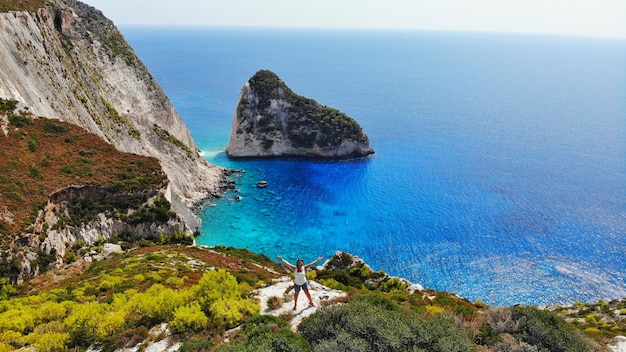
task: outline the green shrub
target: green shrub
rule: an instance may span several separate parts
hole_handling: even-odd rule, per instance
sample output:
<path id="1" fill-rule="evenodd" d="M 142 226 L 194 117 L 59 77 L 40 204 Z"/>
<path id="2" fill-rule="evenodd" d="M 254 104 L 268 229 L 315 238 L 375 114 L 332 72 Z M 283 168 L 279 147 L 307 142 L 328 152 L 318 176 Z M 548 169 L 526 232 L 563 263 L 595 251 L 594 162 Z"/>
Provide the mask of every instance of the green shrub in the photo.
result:
<path id="1" fill-rule="evenodd" d="M 12 112 L 16 109 L 18 102 L 17 100 L 11 99 L 6 99 L 0 98 L 0 112 L 4 113 L 8 113 Z"/>
<path id="2" fill-rule="evenodd" d="M 516 306 L 511 309 L 512 315 L 512 319 L 517 322 L 518 330 L 514 335 L 518 340 L 523 341 L 537 347 L 541 350 L 545 350 L 553 352 L 567 352 L 586 351 L 587 349 L 585 341 L 577 335 L 574 329 L 568 325 L 566 321 L 554 313 L 549 311 L 527 306 Z"/>
<path id="3" fill-rule="evenodd" d="M 215 344 L 210 341 L 202 340 L 198 341 L 194 341 L 186 340 L 188 341 L 184 341 L 178 350 L 178 352 L 188 352 L 201 351 L 205 351 L 209 350 L 209 348 L 215 346 L 213 345 Z"/>
<path id="4" fill-rule="evenodd" d="M 41 178 L 41 172 L 34 164 L 29 167 L 29 177 L 39 179 L 37 178 Z"/>
<path id="5" fill-rule="evenodd" d="M 10 352 L 15 351 L 15 348 L 13 346 L 3 342 L 0 342 L 0 352 Z"/>
<path id="6" fill-rule="evenodd" d="M 129 135 L 136 139 L 139 139 L 141 135 L 139 131 L 135 129 L 127 119 L 123 116 L 106 100 L 102 98 L 102 102 L 105 106 L 112 120 L 118 125 L 126 127 Z"/>
<path id="7" fill-rule="evenodd" d="M 38 148 L 37 143 L 33 140 L 29 140 L 28 143 L 28 147 L 29 151 L 34 152 L 36 152 Z"/>
<path id="8" fill-rule="evenodd" d="M 8 299 L 11 296 L 17 293 L 17 291 L 4 277 L 0 277 L 0 301 Z"/>
<path id="9" fill-rule="evenodd" d="M 134 225 L 142 223 L 165 223 L 171 218 L 175 217 L 175 213 L 170 210 L 170 202 L 162 195 L 158 195 L 155 200 L 153 204 L 149 206 L 143 206 L 137 211 L 130 215 L 127 220 L 130 224 Z"/>
<path id="10" fill-rule="evenodd" d="M 385 295 L 377 293 L 367 293 L 369 294 L 364 294 L 356 296 L 353 300 L 355 302 L 363 302 L 376 307 L 380 308 L 384 310 L 401 311 L 401 307 L 396 303 Z"/>
<path id="11" fill-rule="evenodd" d="M 405 290 L 408 286 L 408 285 L 404 283 L 398 278 L 393 277 L 387 280 L 382 281 L 379 286 L 378 289 L 384 292 L 400 291 Z"/>
<path id="12" fill-rule="evenodd" d="M 171 143 L 185 151 L 189 156 L 192 156 L 192 151 L 185 143 L 173 136 L 165 129 L 154 123 L 153 127 L 153 131 L 163 140 Z"/>
<path id="13" fill-rule="evenodd" d="M 387 309 L 371 304 L 365 300 L 357 300 L 346 305 L 326 307 L 319 310 L 301 323 L 299 327 L 303 337 L 312 345 L 314 350 L 327 351 L 337 350 L 358 351 L 430 351 L 439 352 L 472 351 L 472 342 L 465 332 L 455 327 L 452 319 L 442 316 L 438 316 L 425 320 L 413 314 Z"/>
<path id="14" fill-rule="evenodd" d="M 194 237 L 183 231 L 176 231 L 168 235 L 164 234 L 160 234 L 159 239 L 159 244 L 174 244 L 193 245 Z"/>
<path id="15" fill-rule="evenodd" d="M 20 128 L 32 125 L 33 122 L 28 118 L 19 115 L 11 114 L 8 116 L 10 125 L 11 125 L 17 128 Z"/>
<path id="16" fill-rule="evenodd" d="M 304 338 L 293 333 L 286 322 L 280 318 L 268 315 L 256 315 L 243 324 L 240 331 L 232 337 L 230 345 L 221 345 L 216 351 L 225 352 L 239 352 L 248 351 L 250 352 L 263 351 L 284 352 L 311 351 L 311 347 Z"/>
<path id="17" fill-rule="evenodd" d="M 53 121 L 47 120 L 43 123 L 42 129 L 43 131 L 48 133 L 55 134 L 62 134 L 66 133 L 70 130 L 67 126 L 55 123 Z"/>
<path id="18" fill-rule="evenodd" d="M 39 266 L 39 268 L 42 272 L 47 270 L 50 264 L 56 261 L 56 249 L 52 248 L 49 253 L 47 253 L 41 250 L 37 252 L 37 259 L 31 264 L 35 264 L 32 266 Z"/>

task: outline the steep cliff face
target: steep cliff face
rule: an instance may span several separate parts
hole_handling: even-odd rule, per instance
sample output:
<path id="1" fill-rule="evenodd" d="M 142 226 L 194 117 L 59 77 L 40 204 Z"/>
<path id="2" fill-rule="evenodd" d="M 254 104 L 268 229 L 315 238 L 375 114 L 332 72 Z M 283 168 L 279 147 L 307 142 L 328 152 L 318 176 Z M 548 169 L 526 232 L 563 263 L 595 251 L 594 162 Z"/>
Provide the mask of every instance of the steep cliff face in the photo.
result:
<path id="1" fill-rule="evenodd" d="M 257 157 L 296 156 L 338 158 L 345 158 L 366 156 L 374 153 L 367 136 L 356 121 L 337 110 L 321 105 L 314 100 L 297 95 L 273 72 L 266 70 L 260 70 L 242 87 L 238 100 L 230 138 L 226 151 L 230 157 Z"/>
<path id="2" fill-rule="evenodd" d="M 78 125 L 101 137 L 121 151 L 156 157 L 160 162 L 170 181 L 173 206 L 181 208 L 197 205 L 208 198 L 218 196 L 225 184 L 225 169 L 209 164 L 201 157 L 189 131 L 160 87 L 137 57 L 113 23 L 92 7 L 74 0 L 54 0 L 46 2 L 46 6 L 36 11 L 12 11 L 0 14 L 0 98 L 16 99 L 24 106 L 28 106 L 35 115 L 64 120 Z"/>
<path id="3" fill-rule="evenodd" d="M 5 134 L 0 134 L 0 279 L 6 278 L 16 284 L 64 261 L 70 262 L 89 252 L 88 247 L 97 246 L 103 241 L 125 240 L 131 243 L 146 239 L 161 243 L 176 242 L 193 243 L 192 233 L 200 226 L 191 215 L 172 208 L 170 183 L 156 158 L 118 151 L 99 137 L 74 124 L 35 116 L 27 110 L 15 111 L 16 100 L 9 101 L 0 98 L 0 125 Z"/>

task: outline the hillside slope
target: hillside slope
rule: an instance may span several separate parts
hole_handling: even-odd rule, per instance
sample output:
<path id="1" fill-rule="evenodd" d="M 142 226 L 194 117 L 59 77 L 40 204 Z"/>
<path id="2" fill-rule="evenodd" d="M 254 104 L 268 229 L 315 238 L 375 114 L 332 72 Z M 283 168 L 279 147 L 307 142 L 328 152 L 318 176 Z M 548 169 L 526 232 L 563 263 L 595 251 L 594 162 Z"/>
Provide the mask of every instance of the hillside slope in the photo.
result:
<path id="1" fill-rule="evenodd" d="M 64 262 L 72 262 L 83 249 L 109 239 L 133 241 L 152 239 L 162 242 L 193 243 L 193 231 L 182 216 L 173 212 L 168 197 L 171 185 L 156 158 L 118 151 L 99 137 L 78 126 L 62 121 L 35 116 L 27 110 L 15 111 L 17 101 L 0 99 L 0 142 L 0 279 L 5 278 L 12 283 L 19 283 Z"/>
<path id="2" fill-rule="evenodd" d="M 202 158 L 190 132 L 161 88 L 138 58 L 113 23 L 92 7 L 75 0 L 30 1 L 10 2 L 2 0 L 0 5 L 0 32 L 0 98 L 14 99 L 20 102 L 20 107 L 28 106 L 34 115 L 67 121 L 82 127 L 99 136 L 119 150 L 158 158 L 171 183 L 173 205 L 179 209 L 201 204 L 204 200 L 220 195 L 225 183 L 225 169 L 209 164 Z M 194 219 L 190 212 L 186 212 L 192 227 L 199 227 L 198 219 Z"/>
<path id="3" fill-rule="evenodd" d="M 41 275 L 20 290 L 6 291 L 0 282 L 0 351 L 32 348 L 38 351 L 85 350 L 120 351 L 129 350 L 230 351 L 415 351 L 465 352 L 538 351 L 609 351 L 606 347 L 582 335 L 555 313 L 531 307 L 493 308 L 471 303 L 452 294 L 427 290 L 409 290 L 396 278 L 380 278 L 385 274 L 372 271 L 365 263 L 341 252 L 308 274 L 317 307 L 300 306 L 293 311 L 293 291 L 285 291 L 289 279 L 284 268 L 264 256 L 237 249 L 220 247 L 149 246 L 112 254 L 108 260 L 100 260 L 84 267 L 79 263 Z M 323 287 L 317 283 L 341 289 L 343 293 Z M 375 277 L 379 286 L 369 286 Z M 290 325 L 299 331 L 292 333 Z"/>

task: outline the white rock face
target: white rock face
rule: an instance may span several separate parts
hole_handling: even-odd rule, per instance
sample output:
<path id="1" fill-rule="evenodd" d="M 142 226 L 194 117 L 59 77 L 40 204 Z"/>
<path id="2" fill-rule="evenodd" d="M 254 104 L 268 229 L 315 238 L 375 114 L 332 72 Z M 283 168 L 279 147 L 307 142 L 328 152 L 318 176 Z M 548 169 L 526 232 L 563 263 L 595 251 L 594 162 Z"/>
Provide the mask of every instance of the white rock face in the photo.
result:
<path id="1" fill-rule="evenodd" d="M 0 13 L 0 98 L 19 100 L 21 108 L 28 107 L 35 115 L 67 121 L 78 125 L 101 137 L 119 150 L 158 158 L 170 181 L 173 193 L 187 206 L 197 205 L 206 199 L 220 194 L 224 181 L 224 169 L 207 163 L 201 156 L 190 132 L 167 97 L 110 20 L 106 19 L 101 12 L 81 2 L 54 0 L 47 7 L 36 12 L 18 12 Z"/>
<path id="2" fill-rule="evenodd" d="M 626 352 L 626 337 L 622 336 L 618 336 L 614 338 L 614 342 L 613 344 L 609 344 L 608 346 L 612 351 L 617 352 Z"/>

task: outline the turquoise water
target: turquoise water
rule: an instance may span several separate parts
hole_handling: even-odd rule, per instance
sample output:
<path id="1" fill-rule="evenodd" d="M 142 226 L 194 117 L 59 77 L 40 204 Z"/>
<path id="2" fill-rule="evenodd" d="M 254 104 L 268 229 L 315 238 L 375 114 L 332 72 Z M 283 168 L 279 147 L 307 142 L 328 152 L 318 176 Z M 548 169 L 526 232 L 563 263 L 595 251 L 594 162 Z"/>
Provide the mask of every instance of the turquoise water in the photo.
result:
<path id="1" fill-rule="evenodd" d="M 246 171 L 235 177 L 238 189 L 203 209 L 199 244 L 245 247 L 272 257 L 279 254 L 292 261 L 299 256 L 309 260 L 343 250 L 364 258 L 371 266 L 434 289 L 457 293 L 471 300 L 480 299 L 490 304 L 550 304 L 626 297 L 626 40 L 466 33 L 188 28 L 126 28 L 123 33 L 174 103 L 209 162 Z M 342 111 L 359 121 L 377 154 L 369 158 L 344 161 L 304 160 L 229 160 L 223 151 L 228 141 L 237 96 L 242 84 L 259 69 L 272 69 L 296 92 Z M 256 188 L 257 180 L 268 180 L 268 188 Z"/>

